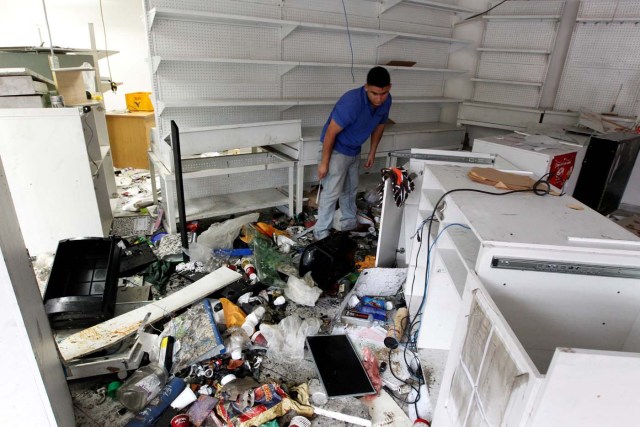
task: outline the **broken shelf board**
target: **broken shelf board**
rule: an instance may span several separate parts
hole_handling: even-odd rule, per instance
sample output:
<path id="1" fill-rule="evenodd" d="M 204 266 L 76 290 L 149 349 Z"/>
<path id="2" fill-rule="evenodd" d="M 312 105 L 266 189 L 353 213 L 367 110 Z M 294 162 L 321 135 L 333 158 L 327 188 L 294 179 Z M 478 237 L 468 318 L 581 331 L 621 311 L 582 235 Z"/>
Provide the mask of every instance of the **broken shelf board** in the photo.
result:
<path id="1" fill-rule="evenodd" d="M 158 301 L 154 301 L 149 304 L 79 332 L 68 337 L 58 343 L 60 354 L 65 361 L 69 361 L 108 347 L 137 332 L 147 313 L 151 313 L 148 322 L 153 323 L 163 317 L 205 297 L 242 277 L 241 275 L 225 267 L 222 267 L 181 290 Z"/>

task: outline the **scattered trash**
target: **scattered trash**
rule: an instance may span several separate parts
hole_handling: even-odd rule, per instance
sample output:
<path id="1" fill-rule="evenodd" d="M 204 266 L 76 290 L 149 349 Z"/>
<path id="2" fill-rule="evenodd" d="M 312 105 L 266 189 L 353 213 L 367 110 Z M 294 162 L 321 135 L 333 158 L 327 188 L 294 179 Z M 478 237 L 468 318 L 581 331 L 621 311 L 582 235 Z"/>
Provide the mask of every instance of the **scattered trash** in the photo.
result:
<path id="1" fill-rule="evenodd" d="M 267 355 L 275 360 L 301 360 L 304 356 L 304 350 L 305 340 L 307 336 L 317 334 L 322 323 L 319 318 L 301 319 L 298 315 L 294 314 L 285 318 L 277 325 L 269 325 L 262 323 L 260 326 L 260 331 L 264 336 L 268 343 L 268 350 Z"/>
<path id="2" fill-rule="evenodd" d="M 206 395 L 201 395 L 193 405 L 189 409 L 186 414 L 189 418 L 190 423 L 197 427 L 200 427 L 205 421 L 211 412 L 218 402 L 218 399 L 214 397 Z"/>
<path id="3" fill-rule="evenodd" d="M 212 250 L 215 249 L 229 249 L 233 248 L 233 242 L 239 234 L 243 226 L 258 220 L 259 214 L 256 212 L 222 222 L 213 224 L 197 238 L 197 243 L 207 247 Z"/>
<path id="4" fill-rule="evenodd" d="M 415 186 L 412 179 L 404 168 L 400 167 L 398 168 L 395 167 L 391 168 L 383 168 L 381 171 L 382 181 L 379 185 L 378 189 L 380 202 L 382 200 L 385 181 L 389 179 L 394 195 L 394 199 L 397 207 L 402 207 L 406 201 L 409 194 L 413 191 Z"/>
<path id="5" fill-rule="evenodd" d="M 241 327 L 244 322 L 246 318 L 246 314 L 236 305 L 226 298 L 220 298 L 223 309 L 226 326 L 228 328 L 237 327 Z"/>
<path id="6" fill-rule="evenodd" d="M 210 358 L 225 351 L 225 347 L 222 339 L 213 318 L 213 313 L 210 301 L 205 299 L 200 303 L 187 310 L 185 313 L 175 317 L 166 323 L 161 336 L 172 336 L 176 339 L 178 351 L 174 352 L 174 356 L 172 372 L 175 373 L 199 361 Z"/>
<path id="7" fill-rule="evenodd" d="M 180 410 L 186 407 L 197 400 L 196 395 L 190 387 L 186 387 L 171 403 L 170 406 L 175 409 Z"/>
<path id="8" fill-rule="evenodd" d="M 314 281 L 311 276 L 311 272 L 307 272 L 302 279 L 291 275 L 288 279 L 287 284 L 284 290 L 285 296 L 297 304 L 308 306 L 314 306 L 322 291 L 321 289 L 316 286 Z"/>
<path id="9" fill-rule="evenodd" d="M 373 386 L 376 392 L 377 393 L 373 395 L 369 395 L 362 397 L 366 400 L 371 400 L 375 398 L 382 388 L 382 381 L 380 375 L 378 358 L 376 356 L 369 347 L 365 347 L 363 351 L 362 363 Z"/>
<path id="10" fill-rule="evenodd" d="M 140 411 L 153 399 L 159 394 L 167 380 L 168 374 L 164 368 L 156 364 L 150 364 L 135 371 L 129 379 L 120 387 L 116 393 L 117 399 L 129 410 L 136 413 Z"/>
<path id="11" fill-rule="evenodd" d="M 326 392 L 319 380 L 314 378 L 309 381 L 308 386 L 308 392 L 310 399 L 311 403 L 317 406 L 321 406 L 326 404 L 328 400 Z"/>
<path id="12" fill-rule="evenodd" d="M 182 379 L 174 377 L 163 387 L 158 396 L 158 401 L 147 406 L 136 415 L 126 426 L 129 427 L 145 427 L 154 425 L 155 422 L 169 406 L 172 401 L 185 389 L 186 385 Z M 145 389 L 150 386 L 154 387 L 151 382 L 153 377 L 148 376 L 138 381 L 137 386 Z"/>

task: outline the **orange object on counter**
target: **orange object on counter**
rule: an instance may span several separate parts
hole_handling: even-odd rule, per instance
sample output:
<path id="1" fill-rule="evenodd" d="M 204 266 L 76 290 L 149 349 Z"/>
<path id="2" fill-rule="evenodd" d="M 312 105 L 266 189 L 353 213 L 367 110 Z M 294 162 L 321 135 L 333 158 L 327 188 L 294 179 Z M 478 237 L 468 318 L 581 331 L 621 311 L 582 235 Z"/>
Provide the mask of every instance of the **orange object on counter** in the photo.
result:
<path id="1" fill-rule="evenodd" d="M 228 299 L 224 298 L 220 298 L 219 302 L 220 301 L 223 307 L 223 310 L 225 321 L 227 328 L 236 327 L 241 327 L 245 320 L 246 316 L 242 309 Z"/>
<path id="2" fill-rule="evenodd" d="M 375 267 L 376 259 L 377 258 L 373 255 L 367 255 L 363 261 L 357 262 L 356 263 L 356 269 L 361 272 L 362 270 Z"/>

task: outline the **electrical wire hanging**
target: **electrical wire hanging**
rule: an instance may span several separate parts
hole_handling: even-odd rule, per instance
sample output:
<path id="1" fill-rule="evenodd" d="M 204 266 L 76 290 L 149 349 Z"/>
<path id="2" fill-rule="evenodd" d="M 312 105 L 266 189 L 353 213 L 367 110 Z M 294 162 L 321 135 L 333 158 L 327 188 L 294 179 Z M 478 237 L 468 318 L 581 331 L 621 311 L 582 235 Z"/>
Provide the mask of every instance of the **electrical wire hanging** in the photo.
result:
<path id="1" fill-rule="evenodd" d="M 462 22 L 470 21 L 471 20 L 475 18 L 486 14 L 509 0 L 502 0 L 501 2 L 495 5 L 484 11 L 480 12 L 468 17 L 461 21 Z"/>
<path id="2" fill-rule="evenodd" d="M 345 19 L 347 30 L 348 39 L 350 48 L 351 56 L 351 67 L 350 69 L 353 83 L 355 83 L 354 68 L 354 56 L 349 25 L 347 13 L 345 4 L 344 0 L 342 0 L 342 3 Z"/>
<path id="3" fill-rule="evenodd" d="M 55 56 L 53 48 L 53 44 L 51 34 L 50 27 L 48 19 L 47 9 L 46 7 L 45 0 L 42 0 L 42 4 L 45 18 L 45 21 L 49 38 L 50 46 L 50 50 L 52 59 L 52 61 Z"/>
<path id="4" fill-rule="evenodd" d="M 107 62 L 107 68 L 108 68 L 110 88 L 113 93 L 116 93 L 117 89 L 117 85 L 113 80 L 110 65 L 108 49 L 107 40 L 106 28 L 104 18 L 103 7 L 102 0 L 99 0 L 100 12 L 101 19 L 103 31 L 104 40 L 105 48 L 105 55 Z"/>

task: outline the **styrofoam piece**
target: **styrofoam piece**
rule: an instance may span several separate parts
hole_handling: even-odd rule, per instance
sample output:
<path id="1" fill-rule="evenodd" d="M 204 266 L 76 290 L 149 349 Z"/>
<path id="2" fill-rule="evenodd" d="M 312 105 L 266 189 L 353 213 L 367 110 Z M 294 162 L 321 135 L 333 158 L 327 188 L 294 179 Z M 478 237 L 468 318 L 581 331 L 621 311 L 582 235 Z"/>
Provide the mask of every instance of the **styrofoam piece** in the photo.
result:
<path id="1" fill-rule="evenodd" d="M 146 315 L 149 313 L 148 323 L 152 323 L 208 295 L 241 278 L 241 275 L 227 268 L 223 267 L 211 273 L 181 290 L 153 303 L 116 317 L 70 336 L 58 343 L 58 348 L 63 359 L 68 361 L 108 347 L 124 339 L 137 331 Z"/>

